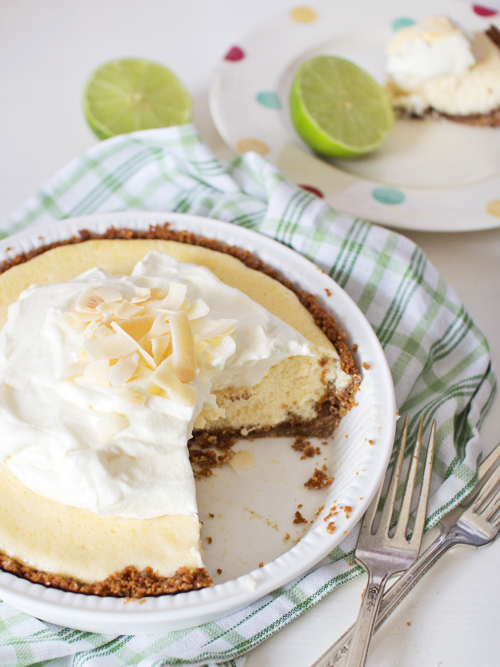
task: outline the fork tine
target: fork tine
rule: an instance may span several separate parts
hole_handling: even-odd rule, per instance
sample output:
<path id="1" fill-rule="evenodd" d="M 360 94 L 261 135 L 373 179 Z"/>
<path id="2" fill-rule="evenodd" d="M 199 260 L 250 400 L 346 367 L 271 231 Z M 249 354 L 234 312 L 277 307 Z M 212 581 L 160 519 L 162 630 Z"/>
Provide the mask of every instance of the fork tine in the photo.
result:
<path id="1" fill-rule="evenodd" d="M 391 479 L 384 506 L 380 520 L 379 529 L 383 528 L 387 535 L 389 531 L 396 498 L 405 451 L 407 439 L 409 419 L 409 415 L 407 415 L 404 424 L 391 476 Z"/>
<path id="2" fill-rule="evenodd" d="M 406 534 L 406 530 L 410 514 L 413 494 L 420 456 L 423 426 L 423 417 L 420 418 L 417 437 L 411 457 L 411 462 L 407 478 L 406 485 L 394 536 L 396 538 L 405 538 Z"/>
<path id="3" fill-rule="evenodd" d="M 416 517 L 414 526 L 412 536 L 418 539 L 423 533 L 427 516 L 427 505 L 430 492 L 435 447 L 436 433 L 436 420 L 433 420 L 427 451 L 424 471 L 417 508 Z"/>
<path id="4" fill-rule="evenodd" d="M 479 467 L 478 473 L 478 477 L 476 485 L 461 503 L 462 507 L 472 506 L 481 491 L 483 482 L 495 468 L 500 459 L 500 441 L 496 446 L 482 462 Z"/>
<path id="5" fill-rule="evenodd" d="M 500 488 L 497 488 L 495 493 L 485 506 L 482 511 L 483 514 L 488 513 L 487 517 L 486 517 L 489 522 L 495 513 L 496 513 L 500 506 Z"/>
<path id="6" fill-rule="evenodd" d="M 490 477 L 478 494 L 473 503 L 472 508 L 475 513 L 477 513 L 491 492 L 493 490 L 500 480 L 500 465 L 491 475 Z"/>
<path id="7" fill-rule="evenodd" d="M 373 528 L 373 524 L 377 511 L 384 486 L 385 476 L 374 499 L 368 508 L 365 514 L 362 525 L 361 530 L 369 529 L 371 534 Z M 407 413 L 404 423 L 400 443 L 396 455 L 396 459 L 399 454 L 402 440 L 404 439 L 403 451 L 406 445 L 407 432 L 408 428 L 409 416 Z"/>
<path id="8" fill-rule="evenodd" d="M 484 477 L 500 458 L 500 442 L 497 445 L 484 460 L 481 464 L 479 470 L 479 481 Z"/>
<path id="9" fill-rule="evenodd" d="M 368 508 L 363 519 L 361 530 L 369 530 L 370 533 L 372 533 L 373 524 L 381 497 L 383 486 L 382 482 L 374 499 Z"/>

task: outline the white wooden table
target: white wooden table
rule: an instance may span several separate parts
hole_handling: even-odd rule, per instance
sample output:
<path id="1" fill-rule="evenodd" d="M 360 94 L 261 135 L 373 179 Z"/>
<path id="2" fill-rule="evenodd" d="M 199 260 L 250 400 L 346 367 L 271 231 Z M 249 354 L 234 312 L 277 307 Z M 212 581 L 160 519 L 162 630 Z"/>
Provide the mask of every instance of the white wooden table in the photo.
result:
<path id="1" fill-rule="evenodd" d="M 0 80 L 1 84 L 0 123 L 0 219 L 5 217 L 46 182 L 57 170 L 96 142 L 85 122 L 81 105 L 81 93 L 86 76 L 101 62 L 118 57 L 135 56 L 159 60 L 177 72 L 194 96 L 195 122 L 204 140 L 221 159 L 231 159 L 231 154 L 218 135 L 209 115 L 207 96 L 214 68 L 228 48 L 274 13 L 300 3 L 287 0 L 225 0 L 168 2 L 164 0 L 47 0 L 37 3 L 27 0 L 0 3 Z M 367 665 L 382 667 L 495 667 L 500 664 L 498 621 L 500 614 L 500 541 L 481 551 L 460 549 L 448 554 L 423 580 L 373 642 Z M 500 367 L 500 228 L 490 231 L 455 234 L 407 233 L 425 252 L 445 278 L 452 284 L 490 343 L 493 359 Z M 308 667 L 356 617 L 365 581 L 360 579 L 347 584 L 251 653 L 247 662 L 248 667 Z M 500 438 L 500 401 L 497 397 L 481 431 L 485 442 L 491 448 Z M 339 11 L 354 11 L 349 4 L 339 5 Z"/>

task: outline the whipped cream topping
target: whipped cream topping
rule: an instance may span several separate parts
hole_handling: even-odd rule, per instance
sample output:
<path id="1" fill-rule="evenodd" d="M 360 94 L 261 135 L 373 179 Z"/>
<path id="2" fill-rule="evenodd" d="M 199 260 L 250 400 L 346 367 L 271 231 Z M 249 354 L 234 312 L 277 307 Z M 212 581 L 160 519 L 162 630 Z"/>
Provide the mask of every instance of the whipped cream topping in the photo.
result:
<path id="1" fill-rule="evenodd" d="M 404 108 L 419 115 L 429 108 L 451 115 L 463 115 L 488 113 L 500 105 L 500 50 L 483 32 L 469 34 L 447 17 L 431 17 L 419 24 L 402 29 L 395 34 L 388 47 L 387 71 L 390 78 L 388 89 L 395 106 Z"/>
<path id="2" fill-rule="evenodd" d="M 167 254 L 154 251 L 136 265 L 131 276 L 115 276 L 97 267 L 66 283 L 29 287 L 9 309 L 8 321 L 0 333 L 0 458 L 23 484 L 38 494 L 72 506 L 91 510 L 101 516 L 115 515 L 145 519 L 170 514 L 196 514 L 195 487 L 186 444 L 194 426 L 221 415 L 212 392 L 222 388 L 257 385 L 275 364 L 294 355 L 315 356 L 314 346 L 295 330 L 241 292 L 224 284 L 205 267 L 179 262 Z"/>
<path id="3" fill-rule="evenodd" d="M 404 90 L 410 90 L 420 83 L 425 80 L 450 74 L 459 74 L 467 72 L 475 63 L 476 59 L 472 50 L 473 42 L 471 37 L 449 18 L 445 17 L 433 17 L 425 19 L 422 23 L 399 30 L 388 46 L 388 52 L 387 71 L 394 81 Z"/>

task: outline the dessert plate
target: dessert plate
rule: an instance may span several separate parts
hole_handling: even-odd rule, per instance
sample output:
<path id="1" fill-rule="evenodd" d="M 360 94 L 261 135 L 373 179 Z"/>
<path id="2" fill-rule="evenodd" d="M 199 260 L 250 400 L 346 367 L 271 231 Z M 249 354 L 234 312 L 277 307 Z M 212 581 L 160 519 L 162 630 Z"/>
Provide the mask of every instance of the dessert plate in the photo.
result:
<path id="1" fill-rule="evenodd" d="M 324 443 L 316 443 L 322 454 L 303 460 L 291 447 L 291 438 L 244 440 L 235 445 L 237 450 L 251 450 L 256 467 L 238 476 L 227 466 L 196 483 L 200 517 L 203 522 L 202 539 L 206 566 L 216 582 L 213 588 L 138 601 L 82 595 L 50 589 L 0 571 L 0 598 L 19 609 L 49 622 L 93 632 L 127 634 L 153 633 L 198 625 L 236 611 L 305 572 L 335 548 L 360 519 L 378 487 L 391 453 L 396 421 L 396 405 L 390 370 L 379 342 L 364 315 L 342 289 L 315 265 L 285 246 L 260 234 L 228 223 L 182 214 L 126 212 L 105 214 L 65 220 L 14 235 L 0 242 L 0 261 L 43 245 L 70 238 L 82 228 L 101 233 L 111 226 L 143 230 L 167 220 L 173 228 L 192 232 L 246 249 L 316 296 L 321 305 L 333 312 L 341 328 L 348 332 L 348 342 L 357 344 L 356 363 L 367 364 L 356 405 L 342 421 L 334 436 Z M 325 465 L 335 480 L 330 488 L 322 490 L 308 490 L 304 485 L 316 468 Z M 335 516 L 335 532 L 329 533 L 324 518 L 334 503 L 352 509 Z M 305 523 L 293 523 L 298 506 Z"/>
<path id="2" fill-rule="evenodd" d="M 321 54 L 337 55 L 355 62 L 383 84 L 385 80 L 385 48 L 395 30 L 431 15 L 443 14 L 452 17 L 468 30 L 485 31 L 492 22 L 499 27 L 500 21 L 496 11 L 453 0 L 423 0 L 418 3 L 402 3 L 397 0 L 379 2 L 361 1 L 350 11 L 340 9 L 337 3 L 314 0 L 306 6 L 295 7 L 266 22 L 230 49 L 215 73 L 210 98 L 210 108 L 216 126 L 225 141 L 239 154 L 253 149 L 273 161 L 288 179 L 322 196 L 334 207 L 343 212 L 397 228 L 426 231 L 463 231 L 500 227 L 500 129 L 471 127 L 450 122 L 399 120 L 387 144 L 372 155 L 352 160 L 327 160 L 315 155 L 296 134 L 289 119 L 287 105 L 289 87 L 297 68 L 308 58 Z"/>

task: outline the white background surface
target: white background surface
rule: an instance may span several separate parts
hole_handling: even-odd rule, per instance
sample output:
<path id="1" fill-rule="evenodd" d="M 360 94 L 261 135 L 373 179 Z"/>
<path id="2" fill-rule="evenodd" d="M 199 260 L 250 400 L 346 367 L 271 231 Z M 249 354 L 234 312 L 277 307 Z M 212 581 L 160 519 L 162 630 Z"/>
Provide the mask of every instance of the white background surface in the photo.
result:
<path id="1" fill-rule="evenodd" d="M 205 142 L 224 160 L 231 157 L 210 120 L 207 97 L 213 71 L 227 49 L 274 13 L 300 3 L 289 0 L 209 0 L 86 0 L 0 1 L 0 77 L 2 96 L 0 107 L 0 219 L 5 217 L 46 182 L 58 169 L 97 141 L 87 127 L 81 109 L 81 93 L 86 78 L 100 62 L 118 57 L 135 56 L 159 60 L 176 72 L 192 93 L 195 106 L 195 122 Z M 367 665 L 375 667 L 497 667 L 500 663 L 498 620 L 500 616 L 500 542 L 480 551 L 458 549 L 444 557 L 413 592 L 374 640 Z M 500 364 L 500 229 L 488 231 L 453 234 L 405 233 L 423 248 L 432 262 L 457 291 L 476 322 L 488 338 L 497 368 Z M 251 653 L 246 667 L 308 667 L 356 617 L 365 581 L 360 579 L 347 584 Z M 486 449 L 500 440 L 500 400 L 497 396 L 482 429 Z M 361 3 L 344 3 L 338 1 L 339 11 L 360 11 Z M 404 2 L 405 14 L 411 10 L 411 3 Z"/>

